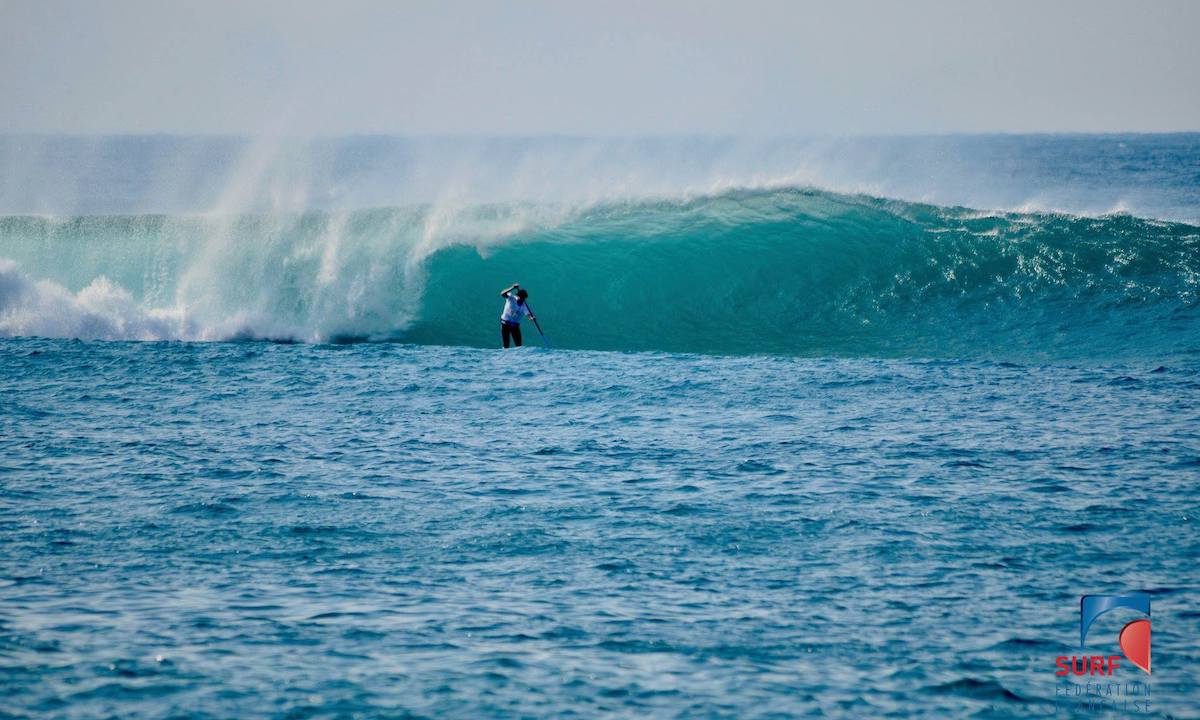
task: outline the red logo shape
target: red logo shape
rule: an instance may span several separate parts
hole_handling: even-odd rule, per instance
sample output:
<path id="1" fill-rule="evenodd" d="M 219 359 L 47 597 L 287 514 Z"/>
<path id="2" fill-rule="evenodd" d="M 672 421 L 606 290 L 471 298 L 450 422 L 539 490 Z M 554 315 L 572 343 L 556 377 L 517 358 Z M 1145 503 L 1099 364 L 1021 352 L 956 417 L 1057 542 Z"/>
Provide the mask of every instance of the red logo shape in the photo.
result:
<path id="1" fill-rule="evenodd" d="M 1147 619 L 1139 619 L 1126 624 L 1119 634 L 1119 644 L 1126 657 L 1135 665 L 1147 673 L 1151 674 L 1151 621 Z"/>

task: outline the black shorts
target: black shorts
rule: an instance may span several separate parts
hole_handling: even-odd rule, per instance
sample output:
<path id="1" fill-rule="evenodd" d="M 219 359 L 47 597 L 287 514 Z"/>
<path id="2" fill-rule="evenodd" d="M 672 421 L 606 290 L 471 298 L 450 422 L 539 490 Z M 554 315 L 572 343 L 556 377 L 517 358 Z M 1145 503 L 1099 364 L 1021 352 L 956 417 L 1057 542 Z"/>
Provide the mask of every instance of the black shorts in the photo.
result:
<path id="1" fill-rule="evenodd" d="M 513 343 L 518 347 L 522 346 L 522 339 L 520 323 L 512 323 L 505 321 L 501 321 L 501 335 L 504 348 L 509 348 L 510 344 L 510 336 Z"/>

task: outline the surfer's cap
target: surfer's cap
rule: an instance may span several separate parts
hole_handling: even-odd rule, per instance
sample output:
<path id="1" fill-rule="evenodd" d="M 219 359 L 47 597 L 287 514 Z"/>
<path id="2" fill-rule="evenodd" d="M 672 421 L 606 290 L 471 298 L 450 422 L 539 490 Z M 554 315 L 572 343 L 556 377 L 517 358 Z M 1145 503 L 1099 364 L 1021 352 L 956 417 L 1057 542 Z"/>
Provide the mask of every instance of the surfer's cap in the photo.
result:
<path id="1" fill-rule="evenodd" d="M 523 300 L 528 297 L 528 293 L 524 288 L 518 289 L 516 294 L 519 299 Z"/>

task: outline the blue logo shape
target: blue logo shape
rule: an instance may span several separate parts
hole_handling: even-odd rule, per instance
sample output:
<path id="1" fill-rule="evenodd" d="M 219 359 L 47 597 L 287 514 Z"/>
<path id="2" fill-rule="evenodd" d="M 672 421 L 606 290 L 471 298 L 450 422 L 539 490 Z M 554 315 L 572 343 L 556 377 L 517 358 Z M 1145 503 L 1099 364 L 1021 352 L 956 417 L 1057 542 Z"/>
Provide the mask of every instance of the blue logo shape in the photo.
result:
<path id="1" fill-rule="evenodd" d="M 1086 636 L 1092 622 L 1102 614 L 1117 608 L 1127 608 L 1136 610 L 1148 616 L 1151 615 L 1150 594 L 1138 592 L 1124 595 L 1085 595 L 1081 597 L 1080 606 L 1080 648 L 1084 646 Z"/>

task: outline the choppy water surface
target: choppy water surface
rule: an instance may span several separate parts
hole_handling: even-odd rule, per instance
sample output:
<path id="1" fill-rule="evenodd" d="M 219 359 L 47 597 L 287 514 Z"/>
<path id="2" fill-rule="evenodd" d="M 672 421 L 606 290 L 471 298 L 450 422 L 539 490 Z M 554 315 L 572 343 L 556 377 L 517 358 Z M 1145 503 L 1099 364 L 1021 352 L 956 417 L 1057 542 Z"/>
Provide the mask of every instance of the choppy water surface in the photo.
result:
<path id="1" fill-rule="evenodd" d="M 1200 626 L 1197 595 L 1200 366 L 1193 360 L 1081 366 L 854 359 L 837 360 L 524 350 L 517 352 L 380 344 L 338 346 L 249 343 L 118 343 L 8 339 L 0 348 L 0 717 L 289 717 L 740 716 L 1042 716 L 1055 712 L 1054 656 L 1077 653 L 1079 594 L 1143 589 L 1154 594 L 1154 710 L 1196 717 Z M 1123 618 L 1107 617 L 1093 628 L 1088 649 L 1110 654 Z"/>

